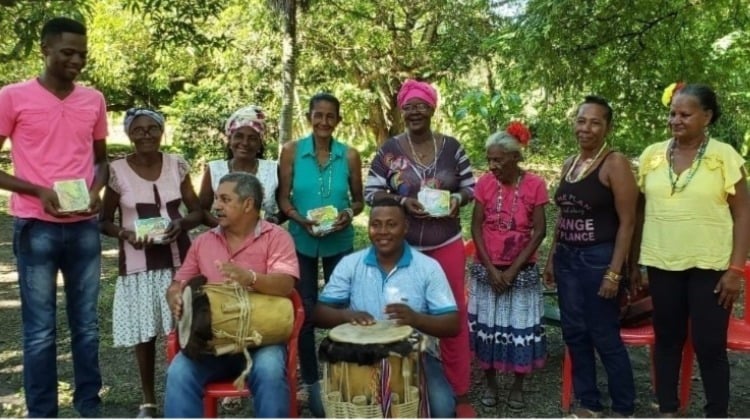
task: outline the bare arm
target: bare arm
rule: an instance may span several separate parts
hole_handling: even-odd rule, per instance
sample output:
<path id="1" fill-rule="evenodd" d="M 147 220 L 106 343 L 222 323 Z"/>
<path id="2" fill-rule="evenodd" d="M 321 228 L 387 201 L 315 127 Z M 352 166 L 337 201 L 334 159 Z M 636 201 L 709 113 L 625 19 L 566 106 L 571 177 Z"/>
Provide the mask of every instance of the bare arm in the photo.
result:
<path id="1" fill-rule="evenodd" d="M 203 223 L 209 227 L 215 227 L 219 224 L 215 217 L 211 214 L 211 210 L 214 199 L 214 192 L 212 186 L 212 181 L 209 168 L 207 166 L 204 171 L 201 183 L 201 185 L 198 197 L 199 197 L 200 206 L 203 211 Z"/>
<path id="2" fill-rule="evenodd" d="M 722 275 L 714 291 L 718 296 L 718 303 L 726 309 L 730 310 L 739 297 L 743 282 L 743 273 L 748 250 L 750 246 L 750 203 L 746 180 L 746 174 L 743 167 L 741 179 L 735 184 L 735 193 L 727 198 L 733 220 L 733 244 L 729 270 Z"/>
<path id="3" fill-rule="evenodd" d="M 629 253 L 634 231 L 636 219 L 636 206 L 639 192 L 633 171 L 628 161 L 623 154 L 614 153 L 603 163 L 607 165 L 607 180 L 614 196 L 615 206 L 619 221 L 619 225 L 616 235 L 613 254 L 610 264 L 610 270 L 619 274 L 623 268 L 626 258 Z"/>
<path id="4" fill-rule="evenodd" d="M 106 185 L 108 181 L 109 173 L 108 161 L 106 143 L 104 139 L 93 141 L 94 160 L 95 166 L 95 177 L 91 189 L 91 193 L 98 196 L 101 191 Z"/>
<path id="5" fill-rule="evenodd" d="M 349 146 L 347 153 L 347 159 L 350 173 L 349 182 L 350 191 L 352 199 L 351 202 L 351 207 L 355 216 L 362 212 L 364 208 L 364 199 L 361 162 L 360 156 L 357 150 Z"/>
<path id="6" fill-rule="evenodd" d="M 742 177 L 735 185 L 735 194 L 728 197 L 728 202 L 734 223 L 733 228 L 733 244 L 731 260 L 731 265 L 735 266 L 744 267 L 750 245 L 750 202 L 744 167 L 742 170 Z"/>
<path id="7" fill-rule="evenodd" d="M 120 238 L 124 229 L 118 226 L 114 222 L 114 216 L 118 207 L 120 199 L 120 195 L 111 188 L 107 187 L 105 190 L 102 206 L 100 213 L 100 229 L 103 234 L 111 237 Z"/>
<path id="8" fill-rule="evenodd" d="M 545 204 L 534 206 L 532 217 L 533 230 L 530 242 L 525 246 L 516 258 L 510 268 L 513 273 L 517 273 L 529 259 L 541 244 L 546 235 L 546 227 Z"/>
<path id="9" fill-rule="evenodd" d="M 482 227 L 485 219 L 483 204 L 478 201 L 476 201 L 473 208 L 471 226 L 471 232 L 475 247 L 477 257 L 480 263 L 485 266 L 488 270 L 493 266 L 491 259 L 488 255 L 483 237 Z"/>
<path id="10" fill-rule="evenodd" d="M 187 175 L 181 183 L 180 188 L 182 199 L 188 209 L 189 213 L 182 218 L 180 226 L 181 229 L 187 231 L 201 224 L 203 217 L 203 212 L 199 198 L 196 194 L 189 175 Z"/>

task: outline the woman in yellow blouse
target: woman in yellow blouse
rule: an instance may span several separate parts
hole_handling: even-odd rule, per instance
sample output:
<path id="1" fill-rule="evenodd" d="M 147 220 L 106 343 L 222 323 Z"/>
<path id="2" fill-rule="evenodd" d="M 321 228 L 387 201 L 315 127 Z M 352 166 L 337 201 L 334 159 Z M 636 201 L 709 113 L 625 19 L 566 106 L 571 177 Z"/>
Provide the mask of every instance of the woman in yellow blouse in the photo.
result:
<path id="1" fill-rule="evenodd" d="M 729 394 L 729 368 L 726 350 L 727 327 L 732 306 L 737 299 L 743 283 L 743 269 L 750 241 L 750 208 L 743 158 L 729 145 L 708 137 L 707 130 L 722 114 L 715 93 L 705 85 L 687 84 L 665 94 L 665 103 L 670 107 L 669 122 L 672 138 L 647 147 L 640 157 L 639 186 L 645 198 L 645 209 L 639 262 L 646 267 L 654 309 L 656 393 L 662 417 L 674 417 L 679 405 L 677 388 L 682 349 L 687 336 L 689 319 L 692 339 L 699 364 L 707 403 L 704 408 L 706 417 L 727 417 Z"/>

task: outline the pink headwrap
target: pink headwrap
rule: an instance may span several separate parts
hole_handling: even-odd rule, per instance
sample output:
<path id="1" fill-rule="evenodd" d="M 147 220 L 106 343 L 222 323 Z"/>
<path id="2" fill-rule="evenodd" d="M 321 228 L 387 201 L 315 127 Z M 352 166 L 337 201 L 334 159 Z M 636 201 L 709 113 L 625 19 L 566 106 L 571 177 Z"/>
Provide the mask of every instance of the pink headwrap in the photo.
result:
<path id="1" fill-rule="evenodd" d="M 409 99 L 416 98 L 421 99 L 433 108 L 433 109 L 437 107 L 438 99 L 438 94 L 435 88 L 432 87 L 429 83 L 421 82 L 411 79 L 404 81 L 397 95 L 397 104 L 400 109 Z"/>

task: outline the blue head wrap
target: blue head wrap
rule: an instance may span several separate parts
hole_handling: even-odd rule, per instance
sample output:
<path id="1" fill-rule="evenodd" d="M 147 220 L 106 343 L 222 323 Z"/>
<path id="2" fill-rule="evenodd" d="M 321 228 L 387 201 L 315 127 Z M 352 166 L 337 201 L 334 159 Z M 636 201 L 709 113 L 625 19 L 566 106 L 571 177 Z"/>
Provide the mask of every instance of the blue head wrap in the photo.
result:
<path id="1" fill-rule="evenodd" d="M 164 130 L 165 119 L 163 115 L 157 111 L 151 109 L 135 107 L 127 110 L 125 115 L 124 122 L 124 129 L 126 134 L 128 134 L 131 125 L 135 118 L 139 116 L 148 116 L 157 123 L 162 130 Z"/>

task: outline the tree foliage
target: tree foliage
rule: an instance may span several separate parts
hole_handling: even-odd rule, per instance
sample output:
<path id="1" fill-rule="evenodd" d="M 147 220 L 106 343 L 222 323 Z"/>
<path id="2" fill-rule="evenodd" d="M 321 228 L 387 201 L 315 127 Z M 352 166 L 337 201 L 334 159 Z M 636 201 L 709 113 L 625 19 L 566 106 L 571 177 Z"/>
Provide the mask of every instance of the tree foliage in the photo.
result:
<path id="1" fill-rule="evenodd" d="M 441 92 L 436 128 L 459 136 L 475 162 L 483 161 L 483 140 L 511 120 L 520 119 L 531 125 L 535 136 L 533 152 L 557 156 L 573 151 L 570 115 L 585 94 L 596 93 L 611 99 L 616 113 L 615 147 L 635 156 L 646 144 L 666 138 L 666 110 L 659 101 L 663 88 L 675 80 L 707 83 L 718 91 L 725 114 L 711 134 L 732 143 L 747 154 L 750 99 L 750 11 L 745 0 L 602 0 L 590 3 L 571 0 L 423 0 L 415 3 L 392 0 L 205 0 L 114 0 L 22 1 L 1 0 L 0 29 L 0 57 L 5 62 L 0 81 L 4 85 L 39 72 L 38 33 L 44 21 L 57 14 L 81 18 L 89 25 L 90 62 L 82 78 L 104 92 L 113 111 L 142 103 L 166 109 L 175 128 L 175 140 L 190 156 L 215 156 L 223 152 L 222 122 L 235 108 L 252 103 L 261 104 L 272 118 L 271 137 L 284 140 L 302 135 L 308 129 L 305 114 L 309 97 L 319 91 L 330 91 L 342 100 L 343 121 L 336 134 L 361 150 L 366 159 L 384 139 L 404 129 L 395 101 L 397 90 L 407 77 L 431 81 Z"/>

